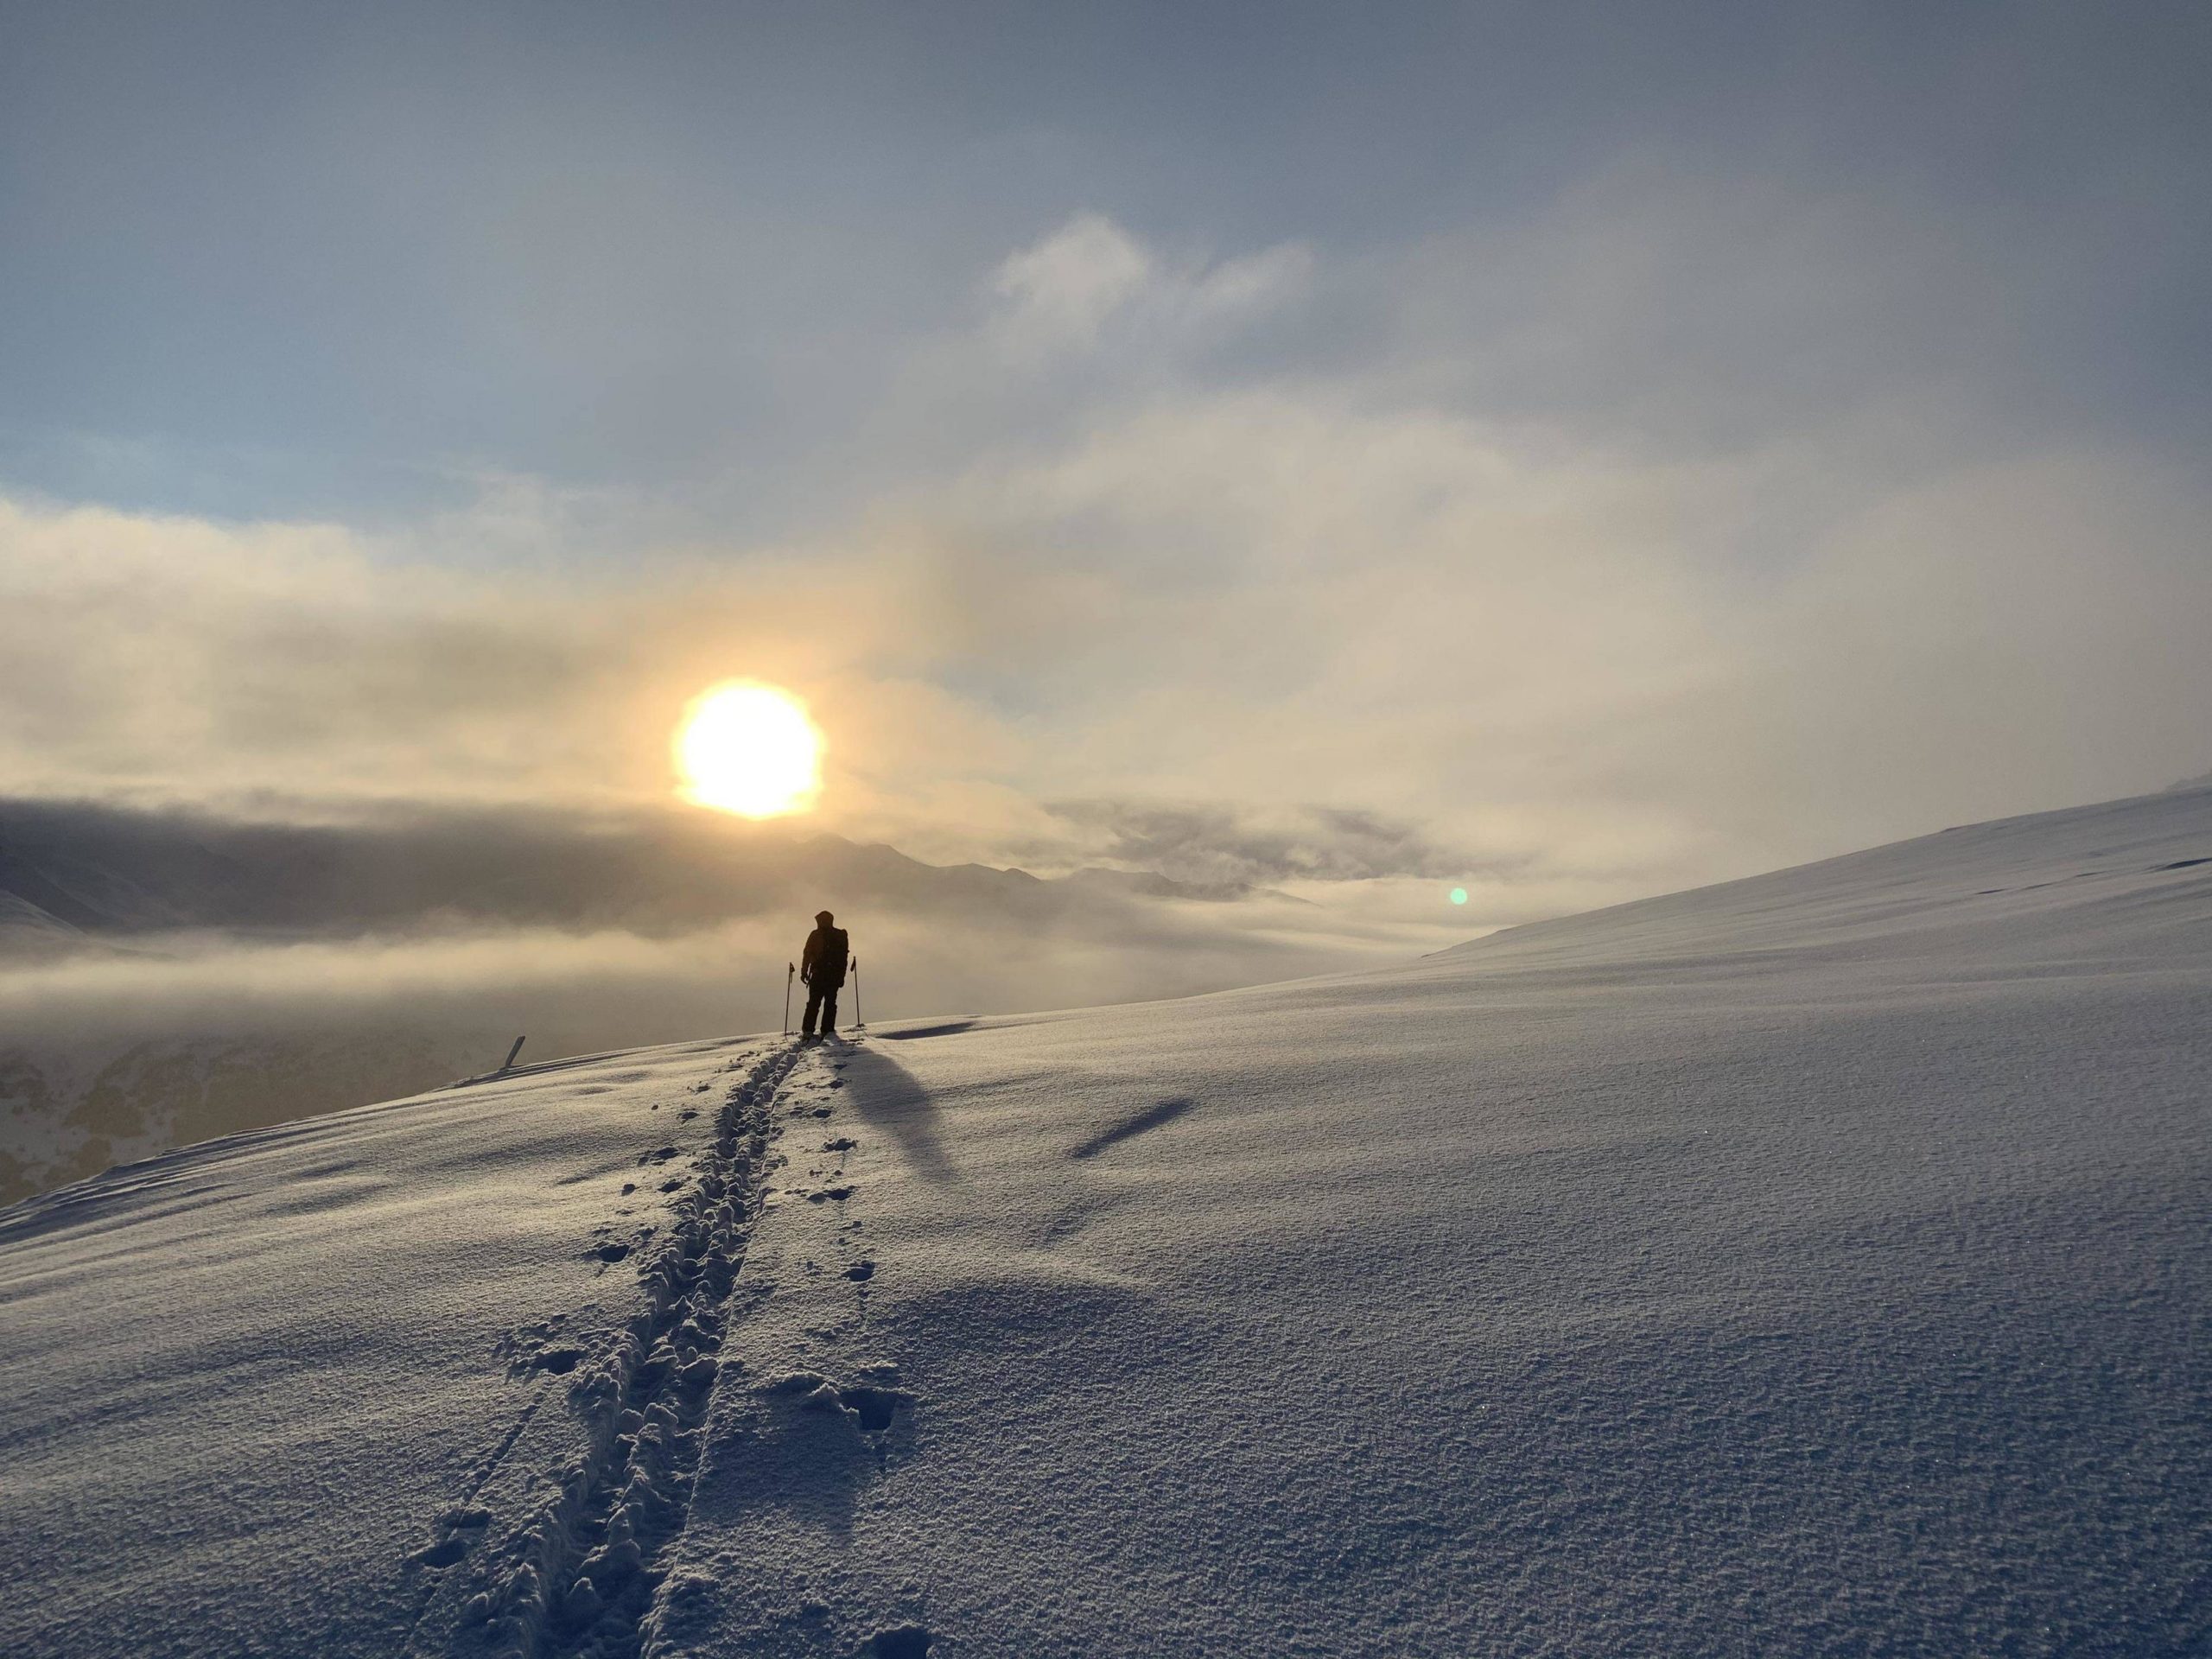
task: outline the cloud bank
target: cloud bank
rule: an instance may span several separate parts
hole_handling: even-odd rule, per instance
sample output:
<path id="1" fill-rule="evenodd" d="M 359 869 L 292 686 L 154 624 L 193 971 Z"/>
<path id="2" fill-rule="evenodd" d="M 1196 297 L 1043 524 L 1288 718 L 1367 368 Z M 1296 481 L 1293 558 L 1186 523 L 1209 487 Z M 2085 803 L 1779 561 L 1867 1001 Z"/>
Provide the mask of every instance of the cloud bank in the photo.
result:
<path id="1" fill-rule="evenodd" d="M 489 480 L 478 506 L 391 527 L 215 521 L 0 499 L 0 787 L 11 793 L 177 803 L 310 817 L 455 804 L 629 810 L 668 798 L 668 733 L 690 696 L 732 674 L 791 685 L 831 735 L 823 827 L 938 860 L 1020 861 L 1047 874 L 1090 861 L 1345 897 L 1367 883 L 1378 912 L 1465 884 L 1468 928 L 1724 876 L 1967 819 L 2143 790 L 2201 768 L 2212 690 L 2206 490 L 2185 466 L 2007 419 L 1944 358 L 1924 376 L 1897 358 L 1855 373 L 1847 343 L 1932 267 L 1898 227 L 1855 260 L 1862 227 L 1668 177 L 1640 180 L 1680 218 L 1597 186 L 1491 246 L 1440 238 L 1385 267 L 1289 245 L 1226 256 L 1170 253 L 1103 214 L 1081 213 L 977 275 L 978 314 L 912 359 L 882 418 L 944 410 L 965 460 L 921 481 L 881 481 L 806 533 L 766 544 L 716 538 L 629 497 Z M 1700 270 L 1700 224 L 1747 258 Z M 1317 344 L 1331 319 L 1364 345 L 1355 364 Z M 1792 340 L 1808 378 L 1794 386 L 1772 359 Z"/>

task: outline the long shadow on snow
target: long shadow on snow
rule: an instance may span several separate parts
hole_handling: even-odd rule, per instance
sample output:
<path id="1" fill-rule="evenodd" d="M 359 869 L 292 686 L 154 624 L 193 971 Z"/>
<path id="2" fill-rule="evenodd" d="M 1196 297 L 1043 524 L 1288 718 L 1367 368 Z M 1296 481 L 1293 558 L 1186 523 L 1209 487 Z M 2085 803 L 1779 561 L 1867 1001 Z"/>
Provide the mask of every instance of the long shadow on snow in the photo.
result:
<path id="1" fill-rule="evenodd" d="M 1196 1103 L 1186 1096 L 1163 1099 L 1096 1133 L 1070 1151 L 1070 1156 L 1080 1160 L 1090 1158 L 1114 1145 L 1172 1122 L 1191 1110 Z"/>
<path id="2" fill-rule="evenodd" d="M 979 1022 L 971 1018 L 956 1021 L 907 1029 L 879 1031 L 874 1034 L 884 1040 L 911 1040 L 957 1033 L 973 1028 Z"/>
<path id="3" fill-rule="evenodd" d="M 863 1047 L 850 1051 L 842 1076 L 850 1092 L 852 1105 L 864 1122 L 891 1137 L 908 1163 L 925 1179 L 938 1185 L 952 1185 L 959 1178 L 944 1150 L 939 1127 L 941 1116 L 928 1094 L 910 1072 L 886 1057 Z"/>

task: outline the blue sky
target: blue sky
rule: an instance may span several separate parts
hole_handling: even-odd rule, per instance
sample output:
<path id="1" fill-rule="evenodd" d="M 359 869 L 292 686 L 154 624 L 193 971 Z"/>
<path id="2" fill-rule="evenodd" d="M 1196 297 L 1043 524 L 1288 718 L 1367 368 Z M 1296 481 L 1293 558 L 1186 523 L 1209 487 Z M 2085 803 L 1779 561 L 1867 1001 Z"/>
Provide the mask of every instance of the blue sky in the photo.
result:
<path id="1" fill-rule="evenodd" d="M 1612 895 L 1993 814 L 2151 787 L 2204 766 L 2207 441 L 2212 438 L 2212 22 L 2186 6 L 0 6 L 0 564 L 16 620 L 0 780 L 13 789 L 227 798 L 664 791 L 657 724 L 703 674 L 780 673 L 826 709 L 850 766 L 825 821 L 947 855 L 1079 859 L 1164 804 L 1193 820 L 1373 810 L 1490 870 L 1556 870 L 1545 902 Z"/>
<path id="2" fill-rule="evenodd" d="M 2208 24 L 2187 7 L 1110 6 L 119 8 L 10 6 L 0 72 L 1 477 L 63 498 L 240 516 L 401 513 L 451 499 L 482 471 L 696 498 L 775 524 L 836 480 L 895 471 L 931 430 L 862 434 L 889 386 L 937 334 L 965 322 L 996 260 L 1084 210 L 1195 257 L 1300 241 L 1337 262 L 1396 264 L 1444 239 L 1522 235 L 1595 182 L 1637 166 L 1810 213 L 1858 211 L 1867 234 L 1923 245 L 1859 249 L 1866 269 L 1773 314 L 1669 315 L 1660 303 L 1622 323 L 1599 368 L 1567 352 L 1498 382 L 1438 385 L 1432 394 L 1476 414 L 1537 414 L 1651 443 L 1729 436 L 1728 405 L 1812 409 L 1868 390 L 1837 356 L 1955 379 L 2009 418 L 2201 448 L 2207 432 Z M 1327 366 L 1410 342 L 1389 280 L 1265 342 L 1272 365 Z M 1477 293 L 1427 326 L 1498 329 Z"/>

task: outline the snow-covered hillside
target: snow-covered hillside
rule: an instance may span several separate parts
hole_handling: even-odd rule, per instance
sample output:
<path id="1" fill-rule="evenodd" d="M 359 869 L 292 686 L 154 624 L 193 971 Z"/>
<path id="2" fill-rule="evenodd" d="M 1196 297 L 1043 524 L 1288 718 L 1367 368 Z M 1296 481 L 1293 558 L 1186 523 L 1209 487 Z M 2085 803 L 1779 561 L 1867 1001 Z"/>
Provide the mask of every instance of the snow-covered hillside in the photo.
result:
<path id="1" fill-rule="evenodd" d="M 0 1212 L 0 1525 L 15 1565 L 0 1649 L 22 1655 L 683 1653 L 719 1656 L 2183 1654 L 2212 1648 L 2212 793 L 2201 790 L 1964 830 L 1776 875 L 1516 931 L 1399 969 L 1142 1007 L 921 1025 L 804 1051 L 773 1036 L 699 1043 L 566 1065 L 189 1147 Z"/>

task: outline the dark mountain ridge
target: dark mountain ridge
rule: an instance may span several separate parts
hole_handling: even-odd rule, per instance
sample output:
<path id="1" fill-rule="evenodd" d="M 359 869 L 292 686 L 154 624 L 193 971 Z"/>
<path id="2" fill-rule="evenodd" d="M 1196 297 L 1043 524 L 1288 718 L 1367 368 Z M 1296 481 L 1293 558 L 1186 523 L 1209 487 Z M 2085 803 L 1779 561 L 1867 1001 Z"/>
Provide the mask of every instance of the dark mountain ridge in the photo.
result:
<path id="1" fill-rule="evenodd" d="M 976 864 L 934 867 L 883 845 L 676 811 L 591 815 L 516 810 L 441 810 L 350 824 L 243 821 L 188 810 L 151 810 L 96 804 L 19 799 L 0 802 L 0 941 L 46 945 L 196 930 L 273 938 L 341 937 L 477 926 L 615 929 L 664 938 L 774 910 L 894 906 L 905 912 L 956 912 L 967 918 L 1042 921 L 1073 907 L 1130 897 L 1212 899 L 1237 896 L 1143 873 L 1089 871 L 1055 880 Z"/>

